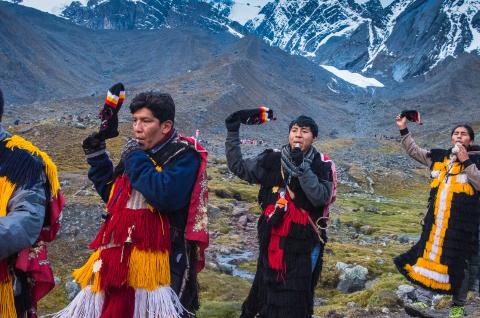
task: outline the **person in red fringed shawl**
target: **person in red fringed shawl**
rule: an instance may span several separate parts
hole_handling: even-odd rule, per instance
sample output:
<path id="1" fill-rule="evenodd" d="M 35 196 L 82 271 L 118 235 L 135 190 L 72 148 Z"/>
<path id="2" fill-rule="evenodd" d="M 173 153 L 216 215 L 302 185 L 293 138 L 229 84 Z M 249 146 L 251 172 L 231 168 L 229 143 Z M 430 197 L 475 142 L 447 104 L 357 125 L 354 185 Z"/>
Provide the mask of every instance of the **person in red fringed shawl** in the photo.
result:
<path id="1" fill-rule="evenodd" d="M 90 245 L 93 252 L 85 265 L 73 272 L 73 277 L 81 286 L 82 290 L 69 305 L 54 316 L 73 318 L 98 317 L 107 318 L 154 317 L 158 318 L 191 317 L 199 307 L 197 274 L 204 266 L 204 250 L 208 244 L 207 211 L 206 151 L 192 138 L 183 137 L 174 129 L 175 103 L 169 94 L 152 92 L 141 93 L 134 97 L 130 105 L 132 116 L 134 138 L 127 142 L 122 153 L 120 162 L 115 170 L 106 152 L 105 139 L 118 136 L 118 112 L 125 98 L 125 90 L 120 82 L 109 90 L 105 105 L 100 114 L 102 122 L 99 132 L 91 135 L 83 141 L 83 146 L 90 168 L 88 175 L 102 199 L 106 202 L 107 216 L 97 236 Z"/>
<path id="2" fill-rule="evenodd" d="M 226 122 L 228 133 L 226 141 L 226 155 L 229 169 L 240 178 L 251 183 L 260 184 L 258 201 L 263 211 L 258 223 L 259 254 L 255 278 L 249 294 L 242 307 L 242 318 L 260 317 L 265 318 L 304 318 L 312 316 L 314 289 L 321 273 L 323 249 L 327 239 L 325 231 L 329 205 L 334 201 L 336 190 L 336 179 L 334 163 L 325 155 L 316 150 L 313 143 L 318 134 L 318 126 L 312 118 L 305 116 L 300 116 L 291 122 L 289 128 L 288 143 L 279 150 L 267 149 L 255 158 L 243 159 L 240 147 L 239 130 L 241 124 L 261 124 L 273 118 L 273 112 L 265 107 L 238 111 L 227 117 Z"/>
<path id="3" fill-rule="evenodd" d="M 41 151 L 28 141 L 19 136 L 11 135 L 0 126 L 0 317 L 5 318 L 27 317 L 32 318 L 37 317 L 36 309 L 38 301 L 46 295 L 55 285 L 52 270 L 48 261 L 46 243 L 51 241 L 55 238 L 60 226 L 59 221 L 64 202 L 60 189 L 56 166 L 45 152 Z M 0 123 L 2 117 L 4 104 L 3 95 L 0 89 Z"/>

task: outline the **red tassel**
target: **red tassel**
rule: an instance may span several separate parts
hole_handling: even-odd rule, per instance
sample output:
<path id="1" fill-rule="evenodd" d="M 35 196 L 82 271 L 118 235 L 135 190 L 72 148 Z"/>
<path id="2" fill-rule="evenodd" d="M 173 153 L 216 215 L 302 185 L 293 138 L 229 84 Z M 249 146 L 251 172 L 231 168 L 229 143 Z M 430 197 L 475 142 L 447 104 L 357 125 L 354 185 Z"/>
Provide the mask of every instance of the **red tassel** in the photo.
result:
<path id="1" fill-rule="evenodd" d="M 0 263 L 0 283 L 7 283 L 10 279 L 8 267 L 8 264 L 6 260 L 1 260 Z"/>
<path id="2" fill-rule="evenodd" d="M 133 317 L 135 305 L 135 291 L 133 288 L 126 286 L 119 288 L 110 288 L 105 291 L 105 297 L 101 315 L 100 318 L 129 318 Z"/>
<path id="3" fill-rule="evenodd" d="M 96 249 L 105 244 L 112 243 L 119 245 L 123 245 L 128 239 L 138 248 L 142 250 L 159 251 L 170 251 L 170 232 L 168 218 L 157 213 L 153 213 L 147 209 L 134 210 L 125 208 L 120 211 L 114 213 L 104 225 L 94 242 L 91 243 L 91 248 Z"/>
<path id="4" fill-rule="evenodd" d="M 118 288 L 125 285 L 127 283 L 129 264 L 130 255 L 132 250 L 131 244 L 125 244 L 124 246 L 120 247 L 109 248 L 101 251 L 100 256 L 102 263 L 100 270 L 100 286 L 101 290 L 106 290 L 109 288 Z"/>
<path id="5" fill-rule="evenodd" d="M 115 185 L 114 192 L 107 204 L 107 209 L 112 215 L 115 211 L 119 211 L 122 208 L 126 206 L 131 193 L 131 184 L 126 175 L 118 176 L 115 181 Z"/>
<path id="6" fill-rule="evenodd" d="M 270 268 L 271 268 L 278 271 L 284 271 L 283 256 L 284 252 L 283 251 L 280 247 L 280 236 L 276 235 L 272 235 L 269 246 L 268 251 L 268 260 Z"/>

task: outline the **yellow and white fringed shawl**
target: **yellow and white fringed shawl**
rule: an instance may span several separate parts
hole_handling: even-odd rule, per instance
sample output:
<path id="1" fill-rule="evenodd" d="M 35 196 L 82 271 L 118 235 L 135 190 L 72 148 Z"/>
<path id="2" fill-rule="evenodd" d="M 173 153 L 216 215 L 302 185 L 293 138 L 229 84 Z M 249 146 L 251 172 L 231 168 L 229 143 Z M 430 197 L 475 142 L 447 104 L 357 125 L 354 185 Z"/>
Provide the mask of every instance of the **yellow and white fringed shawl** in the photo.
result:
<path id="1" fill-rule="evenodd" d="M 465 262 L 469 257 L 474 249 L 478 226 L 478 194 L 468 180 L 461 163 L 457 161 L 453 161 L 445 155 L 433 162 L 431 174 L 432 178 L 429 209 L 424 221 L 423 231 L 420 240 L 410 251 L 394 259 L 399 270 L 410 280 L 425 287 L 438 292 L 451 293 L 458 289 L 464 276 Z M 433 159 L 435 159 L 435 153 L 433 153 Z"/>

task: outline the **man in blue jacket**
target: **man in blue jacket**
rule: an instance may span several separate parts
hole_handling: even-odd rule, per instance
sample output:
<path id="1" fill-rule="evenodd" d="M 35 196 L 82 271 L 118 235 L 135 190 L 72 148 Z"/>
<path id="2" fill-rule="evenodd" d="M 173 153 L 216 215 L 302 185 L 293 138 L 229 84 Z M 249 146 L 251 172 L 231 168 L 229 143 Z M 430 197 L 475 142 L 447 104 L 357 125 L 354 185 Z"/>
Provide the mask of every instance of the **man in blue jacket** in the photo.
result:
<path id="1" fill-rule="evenodd" d="M 148 92 L 139 94 L 131 101 L 130 110 L 132 114 L 134 139 L 128 141 L 121 155 L 120 163 L 114 168 L 106 152 L 105 139 L 117 136 L 118 121 L 117 114 L 124 96 L 123 86 L 113 86 L 109 91 L 105 107 L 101 114 L 104 121 L 99 132 L 85 139 L 83 146 L 90 167 L 88 175 L 102 199 L 107 205 L 107 218 L 97 237 L 89 247 L 96 251 L 84 267 L 74 272 L 75 279 L 84 278 L 83 291 L 59 316 L 74 318 L 79 306 L 85 303 L 84 298 L 93 296 L 98 298 L 98 308 L 84 308 L 93 317 L 99 309 L 104 317 L 126 317 L 153 315 L 157 317 L 178 316 L 189 317 L 199 308 L 196 263 L 203 261 L 202 239 L 189 239 L 191 219 L 202 220 L 197 211 L 205 211 L 194 204 L 201 196 L 197 190 L 200 183 L 204 186 L 205 157 L 191 139 L 180 136 L 174 128 L 175 106 L 170 94 Z M 197 231 L 206 233 L 205 222 L 193 225 Z M 86 269 L 89 263 L 97 263 L 97 268 Z M 97 286 L 96 272 L 101 277 Z M 167 264 L 162 260 L 167 256 Z M 207 203 L 201 200 L 201 206 Z"/>

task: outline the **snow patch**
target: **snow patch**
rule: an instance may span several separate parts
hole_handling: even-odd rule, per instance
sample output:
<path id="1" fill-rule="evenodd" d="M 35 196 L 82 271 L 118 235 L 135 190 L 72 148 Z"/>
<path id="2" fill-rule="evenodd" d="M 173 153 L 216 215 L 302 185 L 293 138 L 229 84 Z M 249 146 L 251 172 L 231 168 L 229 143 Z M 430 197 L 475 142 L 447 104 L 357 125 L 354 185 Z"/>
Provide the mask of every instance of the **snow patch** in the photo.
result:
<path id="1" fill-rule="evenodd" d="M 256 18 L 263 6 L 269 2 L 269 0 L 248 0 L 244 1 L 234 1 L 233 5 L 230 12 L 229 19 L 236 21 L 243 25 L 249 20 Z"/>
<path id="2" fill-rule="evenodd" d="M 380 82 L 374 78 L 369 78 L 357 73 L 354 73 L 347 70 L 340 70 L 333 66 L 325 65 L 319 65 L 336 76 L 347 82 L 360 87 L 365 88 L 370 86 L 375 87 L 384 87 L 384 85 Z"/>
<path id="3" fill-rule="evenodd" d="M 230 33 L 237 37 L 242 38 L 244 37 L 244 35 L 238 32 L 231 27 L 232 26 L 226 25 L 227 28 Z"/>
<path id="4" fill-rule="evenodd" d="M 37 9 L 38 10 L 49 13 L 59 16 L 66 6 L 70 5 L 74 0 L 24 0 L 19 4 L 21 5 Z M 88 0 L 78 0 L 83 5 L 87 4 Z"/>

